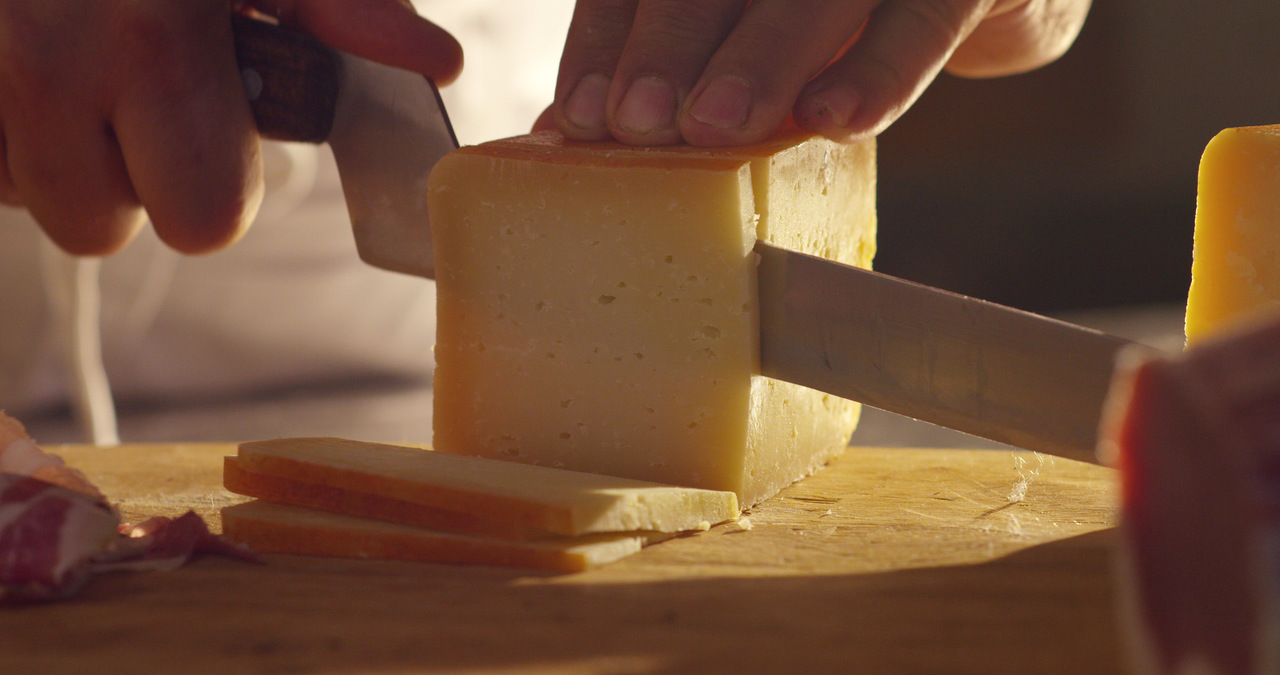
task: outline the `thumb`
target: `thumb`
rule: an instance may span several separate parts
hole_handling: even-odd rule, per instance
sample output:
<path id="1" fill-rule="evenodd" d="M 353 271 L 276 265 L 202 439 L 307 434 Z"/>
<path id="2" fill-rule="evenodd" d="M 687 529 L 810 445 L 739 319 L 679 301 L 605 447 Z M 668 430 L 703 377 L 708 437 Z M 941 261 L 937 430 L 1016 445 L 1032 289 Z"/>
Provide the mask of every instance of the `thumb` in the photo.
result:
<path id="1" fill-rule="evenodd" d="M 307 33 L 331 47 L 387 65 L 418 72 L 431 78 L 440 86 L 452 82 L 461 71 L 463 59 L 462 48 L 455 38 L 442 28 L 419 16 L 407 0 L 245 0 L 242 5 L 278 18 L 281 24 L 293 27 Z"/>

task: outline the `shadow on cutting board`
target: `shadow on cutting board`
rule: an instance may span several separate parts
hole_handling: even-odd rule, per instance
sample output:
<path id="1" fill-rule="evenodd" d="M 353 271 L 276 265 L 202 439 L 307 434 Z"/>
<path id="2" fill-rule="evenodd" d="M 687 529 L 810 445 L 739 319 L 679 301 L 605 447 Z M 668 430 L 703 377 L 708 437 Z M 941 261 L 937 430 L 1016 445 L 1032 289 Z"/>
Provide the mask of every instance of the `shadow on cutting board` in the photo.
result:
<path id="1" fill-rule="evenodd" d="M 67 605 L 29 608 L 18 613 L 23 624 L 0 639 L 4 672 L 53 673 L 78 663 L 99 672 L 480 673 L 548 672 L 559 673 L 993 673 L 1122 672 L 1109 559 L 1108 530 L 1035 546 L 986 563 L 831 576 L 737 577 L 591 584 L 496 570 L 280 557 L 249 575 L 231 561 L 209 560 L 172 575 L 134 575 L 94 584 L 82 598 Z"/>

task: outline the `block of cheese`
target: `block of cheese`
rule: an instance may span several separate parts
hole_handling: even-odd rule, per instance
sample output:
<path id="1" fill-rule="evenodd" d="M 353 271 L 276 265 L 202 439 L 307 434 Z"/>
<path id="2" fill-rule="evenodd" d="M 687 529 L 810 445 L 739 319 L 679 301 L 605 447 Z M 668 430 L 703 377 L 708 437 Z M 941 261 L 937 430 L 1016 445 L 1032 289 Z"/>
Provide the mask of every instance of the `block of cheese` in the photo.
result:
<path id="1" fill-rule="evenodd" d="M 447 533 L 405 525 L 256 500 L 221 509 L 224 535 L 259 552 L 453 564 L 519 567 L 564 572 L 575 572 L 616 561 L 638 551 L 644 546 L 674 535 L 657 533 L 613 533 L 534 541 L 514 541 Z"/>
<path id="2" fill-rule="evenodd" d="M 1280 312 L 1280 125 L 1225 129 L 1213 138 L 1204 151 L 1199 170 L 1192 276 L 1187 306 L 1186 334 L 1189 345 L 1247 318 L 1251 319 Z"/>
<path id="3" fill-rule="evenodd" d="M 792 131 L 766 143 L 744 148 L 633 148 L 611 143 L 573 143 L 549 132 L 461 148 L 443 159 L 429 177 L 429 204 L 436 258 L 438 302 L 433 445 L 439 450 L 737 493 L 744 507 L 760 502 L 842 452 L 857 422 L 860 408 L 851 402 L 758 375 L 758 322 L 754 246 L 756 239 L 866 267 L 875 251 L 875 142 L 843 145 Z"/>
<path id="4" fill-rule="evenodd" d="M 614 477 L 434 452 L 429 450 L 332 438 L 295 438 L 242 443 L 225 465 L 224 485 L 233 492 L 276 502 L 437 529 L 511 539 L 533 539 L 607 532 L 679 532 L 699 530 L 738 517 L 739 511 L 734 493 L 677 487 Z"/>

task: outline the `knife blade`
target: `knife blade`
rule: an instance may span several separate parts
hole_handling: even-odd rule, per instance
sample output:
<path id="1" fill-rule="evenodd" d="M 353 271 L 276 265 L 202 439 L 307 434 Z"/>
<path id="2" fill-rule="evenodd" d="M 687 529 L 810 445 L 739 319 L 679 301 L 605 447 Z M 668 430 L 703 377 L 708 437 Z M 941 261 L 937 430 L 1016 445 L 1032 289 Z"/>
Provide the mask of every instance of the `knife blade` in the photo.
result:
<path id="1" fill-rule="evenodd" d="M 438 159 L 459 146 L 434 83 L 423 75 L 383 65 L 330 48 L 311 37 L 254 19 L 234 14 L 232 21 L 237 60 L 260 134 L 271 139 L 316 143 L 327 142 L 334 153 L 359 255 L 367 263 L 393 271 L 434 278 L 434 264 L 426 199 L 426 179 Z"/>
<path id="2" fill-rule="evenodd" d="M 885 410 L 1026 449 L 1095 463 L 1098 426 L 1117 353 L 1134 343 L 1098 331 L 758 242 L 755 248 L 758 258 L 761 374 L 816 389 Z"/>

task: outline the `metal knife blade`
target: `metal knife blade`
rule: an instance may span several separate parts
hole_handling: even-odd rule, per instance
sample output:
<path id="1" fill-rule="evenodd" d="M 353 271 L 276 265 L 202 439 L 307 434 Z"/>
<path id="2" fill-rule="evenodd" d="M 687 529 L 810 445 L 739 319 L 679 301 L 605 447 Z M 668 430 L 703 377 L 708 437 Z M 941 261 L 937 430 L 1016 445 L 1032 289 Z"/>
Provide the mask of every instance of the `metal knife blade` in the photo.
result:
<path id="1" fill-rule="evenodd" d="M 247 17 L 235 16 L 233 22 L 237 58 L 260 133 L 270 138 L 317 143 L 327 141 L 335 156 L 360 258 L 370 264 L 394 271 L 434 278 L 434 265 L 426 198 L 426 179 L 438 159 L 459 146 L 434 83 L 420 74 L 383 65 L 330 48 L 305 35 Z"/>
<path id="2" fill-rule="evenodd" d="M 760 343 L 761 373 L 886 410 L 1022 448 L 1094 463 L 1098 425 L 1117 353 L 1132 342 L 1072 324 L 761 243 L 755 247 L 759 259 Z"/>

